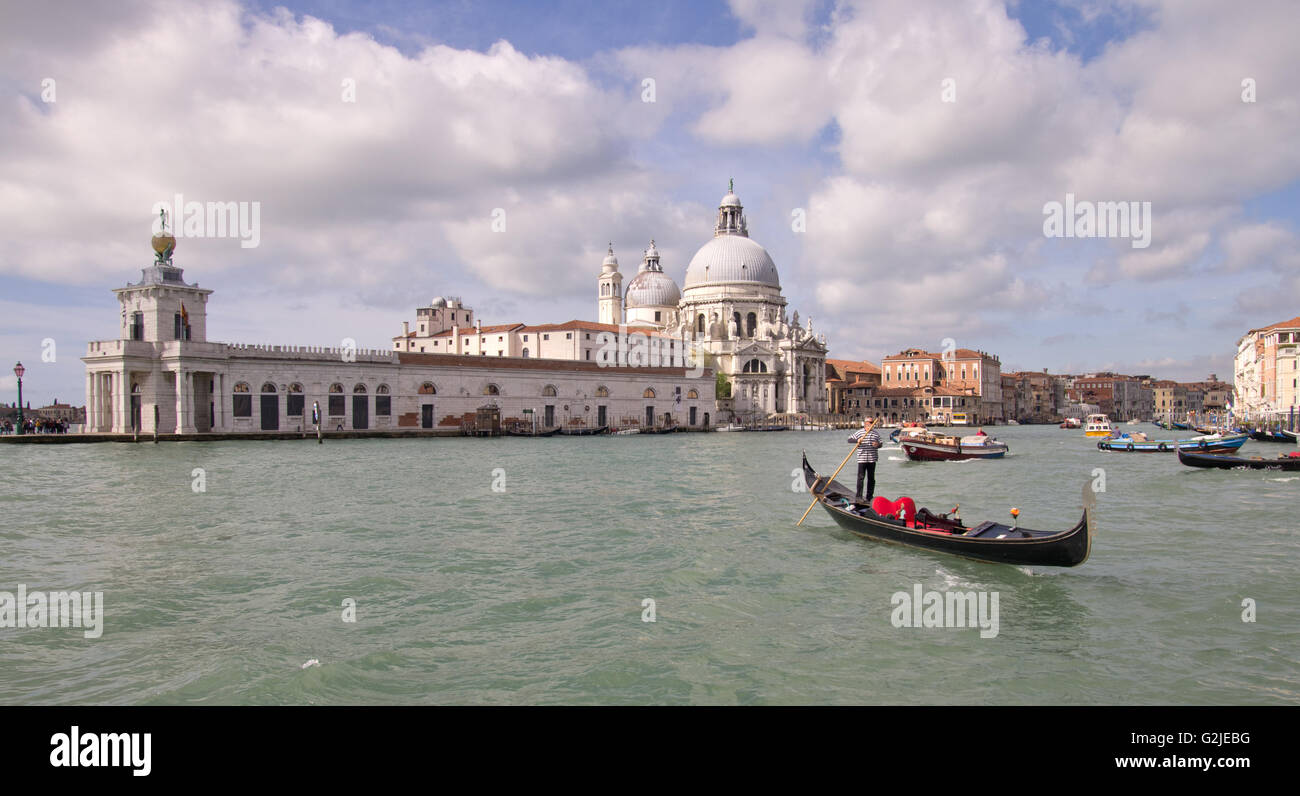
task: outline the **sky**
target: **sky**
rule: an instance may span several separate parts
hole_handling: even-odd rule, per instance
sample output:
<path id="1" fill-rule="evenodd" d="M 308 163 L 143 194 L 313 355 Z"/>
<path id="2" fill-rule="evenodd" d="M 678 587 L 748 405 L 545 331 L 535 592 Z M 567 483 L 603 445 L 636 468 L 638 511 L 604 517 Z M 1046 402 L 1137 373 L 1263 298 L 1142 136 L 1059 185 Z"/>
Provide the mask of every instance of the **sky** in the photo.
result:
<path id="1" fill-rule="evenodd" d="M 112 293 L 149 267 L 157 202 L 245 203 L 258 208 L 257 237 L 180 235 L 174 258 L 187 280 L 209 289 L 208 339 L 228 342 L 387 348 L 417 307 L 440 295 L 460 296 L 484 323 L 595 320 L 599 267 L 610 241 L 628 279 L 653 237 L 666 272 L 680 283 L 692 254 L 711 238 L 717 205 L 733 177 L 754 238 L 773 254 L 790 307 L 827 337 L 832 358 L 876 360 L 911 346 L 940 351 L 946 343 L 996 353 L 1004 370 L 1115 371 L 1183 380 L 1230 379 L 1236 340 L 1250 329 L 1300 315 L 1300 47 L 1300 16 L 1291 0 L 1018 0 L 751 0 L 639 3 L 234 1 L 0 2 L 0 403 L 15 400 L 12 361 L 25 363 L 24 401 L 83 403 L 86 342 L 118 336 L 118 308 Z M 1071 214 L 1069 238 L 1046 234 L 1047 212 L 1068 197 L 1079 206 L 1122 202 L 1150 223 L 1096 238 Z"/>

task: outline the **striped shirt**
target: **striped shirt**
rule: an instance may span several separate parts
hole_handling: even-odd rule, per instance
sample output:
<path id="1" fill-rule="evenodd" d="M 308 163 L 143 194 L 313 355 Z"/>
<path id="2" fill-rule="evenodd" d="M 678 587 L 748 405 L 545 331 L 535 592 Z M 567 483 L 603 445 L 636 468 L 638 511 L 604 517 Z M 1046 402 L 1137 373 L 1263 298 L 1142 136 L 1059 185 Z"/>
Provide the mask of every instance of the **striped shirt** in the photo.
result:
<path id="1" fill-rule="evenodd" d="M 865 433 L 866 437 L 864 442 L 857 447 L 857 462 L 862 463 L 873 463 L 877 461 L 877 450 L 882 444 L 880 438 L 874 429 L 867 433 L 860 429 L 848 438 L 847 442 L 856 442 L 863 439 Z"/>

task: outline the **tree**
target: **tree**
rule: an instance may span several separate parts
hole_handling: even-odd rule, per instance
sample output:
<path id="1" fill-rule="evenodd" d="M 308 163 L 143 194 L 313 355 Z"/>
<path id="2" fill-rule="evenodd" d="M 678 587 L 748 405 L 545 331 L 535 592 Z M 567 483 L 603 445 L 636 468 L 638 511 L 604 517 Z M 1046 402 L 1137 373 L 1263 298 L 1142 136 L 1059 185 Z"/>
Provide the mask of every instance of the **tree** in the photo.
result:
<path id="1" fill-rule="evenodd" d="M 731 385 L 722 372 L 718 372 L 716 376 L 716 387 L 715 392 L 717 398 L 731 398 Z"/>

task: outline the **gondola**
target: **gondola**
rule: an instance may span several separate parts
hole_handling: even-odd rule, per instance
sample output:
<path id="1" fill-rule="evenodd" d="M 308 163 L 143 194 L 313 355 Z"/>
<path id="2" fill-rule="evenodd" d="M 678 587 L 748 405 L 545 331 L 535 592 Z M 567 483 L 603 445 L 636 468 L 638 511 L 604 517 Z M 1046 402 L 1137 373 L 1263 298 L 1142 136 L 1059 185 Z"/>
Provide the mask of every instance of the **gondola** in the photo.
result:
<path id="1" fill-rule="evenodd" d="M 507 436 L 522 437 L 550 437 L 559 432 L 559 428 L 542 429 L 534 430 L 527 427 L 519 426 L 521 427 L 507 427 L 504 432 Z"/>
<path id="2" fill-rule="evenodd" d="M 567 436 L 585 436 L 605 434 L 608 430 L 608 426 L 595 427 L 597 428 L 579 427 L 559 428 L 559 434 Z"/>
<path id="3" fill-rule="evenodd" d="M 1268 430 L 1257 429 L 1249 433 L 1250 438 L 1255 441 L 1263 442 L 1294 443 L 1294 438 L 1287 436 L 1284 432 Z"/>
<path id="4" fill-rule="evenodd" d="M 1281 455 L 1273 459 L 1258 457 L 1245 458 L 1218 454 L 1204 454 L 1179 450 L 1178 455 L 1179 461 L 1186 466 L 1203 468 L 1230 469 L 1243 468 L 1261 470 L 1300 471 L 1300 453 Z"/>
<path id="5" fill-rule="evenodd" d="M 641 434 L 664 434 L 676 432 L 677 427 L 675 426 L 662 426 L 646 427 L 641 429 Z"/>
<path id="6" fill-rule="evenodd" d="M 1088 483 L 1084 488 L 1084 516 L 1073 528 L 1059 532 L 1041 531 L 1015 527 L 989 521 L 968 528 L 957 518 L 934 514 L 926 509 L 915 509 L 910 498 L 901 498 L 886 512 L 888 502 L 878 497 L 874 503 L 885 513 L 881 514 L 855 499 L 852 491 L 838 482 L 818 475 L 808 462 L 805 453 L 802 464 L 807 486 L 830 516 L 844 529 L 862 537 L 988 562 L 1032 566 L 1076 566 L 1085 562 L 1090 554 L 1093 534 L 1092 509 L 1095 498 Z M 896 512 L 903 514 L 906 519 L 895 519 Z M 909 507 L 914 516 L 906 517 Z"/>

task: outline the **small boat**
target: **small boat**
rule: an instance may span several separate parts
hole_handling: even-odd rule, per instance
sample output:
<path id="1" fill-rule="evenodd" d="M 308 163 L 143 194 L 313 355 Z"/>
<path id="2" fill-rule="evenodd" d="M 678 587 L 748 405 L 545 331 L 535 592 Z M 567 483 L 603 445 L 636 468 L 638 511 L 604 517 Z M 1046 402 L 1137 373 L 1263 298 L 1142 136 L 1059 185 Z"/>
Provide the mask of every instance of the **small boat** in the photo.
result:
<path id="1" fill-rule="evenodd" d="M 838 482 L 818 475 L 808 462 L 805 453 L 803 461 L 805 480 L 810 492 L 840 527 L 865 538 L 959 556 L 987 562 L 1034 566 L 1078 566 L 1089 558 L 1094 531 L 1092 512 L 1095 499 L 1090 483 L 1084 486 L 1084 514 L 1078 524 L 1067 530 L 1057 532 L 1033 530 L 989 521 L 970 527 L 963 524 L 955 509 L 945 514 L 935 514 L 924 508 L 916 509 L 912 498 L 904 497 L 892 502 L 877 496 L 870 507 L 856 499 L 853 492 Z"/>
<path id="2" fill-rule="evenodd" d="M 1192 428 L 1190 424 L 1188 423 L 1171 422 L 1170 424 L 1174 430 L 1191 430 Z"/>
<path id="3" fill-rule="evenodd" d="M 1181 464 L 1201 468 L 1232 469 L 1243 468 L 1265 470 L 1300 471 L 1300 452 L 1281 455 L 1273 459 L 1258 457 L 1245 458 L 1218 454 L 1209 454 L 1180 450 L 1177 455 Z"/>
<path id="4" fill-rule="evenodd" d="M 1248 434 L 1253 441 L 1270 442 L 1291 443 L 1295 441 L 1295 436 L 1289 436 L 1284 432 L 1275 430 L 1255 429 Z"/>
<path id="5" fill-rule="evenodd" d="M 1078 429 L 1082 428 L 1082 421 L 1078 418 L 1071 417 L 1063 421 L 1058 427 L 1062 429 Z"/>
<path id="6" fill-rule="evenodd" d="M 611 431 L 611 435 L 635 435 L 641 433 L 640 427 L 629 427 L 629 428 Z"/>
<path id="7" fill-rule="evenodd" d="M 1294 443 L 1300 444 L 1300 436 L 1298 436 L 1298 432 L 1294 431 L 1282 430 L 1281 433 L 1285 435 Z"/>
<path id="8" fill-rule="evenodd" d="M 587 436 L 605 434 L 608 430 L 608 426 L 603 426 L 592 428 L 575 426 L 566 428 L 559 429 L 559 434 L 567 436 Z"/>
<path id="9" fill-rule="evenodd" d="M 504 433 L 508 436 L 521 437 L 550 437 L 559 432 L 559 428 L 555 427 L 547 429 L 541 428 L 535 430 L 528 426 L 521 425 L 517 426 L 507 426 Z"/>
<path id="10" fill-rule="evenodd" d="M 677 430 L 677 426 L 654 426 L 640 429 L 640 434 L 663 434 L 672 433 Z"/>
<path id="11" fill-rule="evenodd" d="M 961 437 L 950 435 L 922 434 L 909 436 L 899 442 L 908 459 L 914 461 L 959 461 L 973 459 L 994 459 L 1003 457 L 1008 452 L 1008 446 L 986 435 L 973 435 Z"/>
<path id="12" fill-rule="evenodd" d="M 719 432 L 742 432 L 746 430 L 744 426 L 740 424 L 733 423 L 726 426 L 717 427 L 715 430 Z"/>
<path id="13" fill-rule="evenodd" d="M 1114 428 L 1105 414 L 1089 414 L 1084 424 L 1085 436 L 1090 437 L 1094 437 L 1111 436 L 1114 432 Z"/>
<path id="14" fill-rule="evenodd" d="M 1193 451 L 1204 453 L 1219 453 L 1236 451 L 1244 444 L 1247 438 L 1246 434 L 1226 435 L 1210 435 L 1190 438 L 1182 440 L 1150 440 L 1143 434 L 1134 435 L 1122 434 L 1098 442 L 1097 449 L 1115 452 L 1144 452 Z"/>

